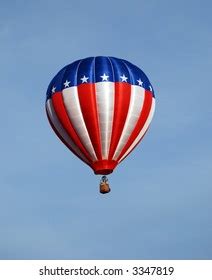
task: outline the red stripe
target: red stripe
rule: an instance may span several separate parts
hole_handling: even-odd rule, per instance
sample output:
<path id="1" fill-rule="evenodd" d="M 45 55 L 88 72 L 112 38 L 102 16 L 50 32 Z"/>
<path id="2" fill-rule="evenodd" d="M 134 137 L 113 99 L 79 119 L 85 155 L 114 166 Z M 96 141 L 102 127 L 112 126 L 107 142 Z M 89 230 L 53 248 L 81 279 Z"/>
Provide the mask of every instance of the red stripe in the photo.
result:
<path id="1" fill-rule="evenodd" d="M 72 124 L 68 116 L 63 100 L 62 93 L 60 92 L 56 92 L 58 93 L 53 94 L 52 98 L 52 102 L 54 109 L 61 124 L 65 130 L 66 132 L 72 140 L 82 153 L 88 160 L 89 162 L 93 162 L 92 161 L 91 157 L 88 152 L 83 145 Z"/>
<path id="2" fill-rule="evenodd" d="M 143 106 L 140 116 L 135 127 L 126 144 L 120 154 L 117 160 L 118 162 L 133 143 L 136 138 L 139 134 L 145 124 L 150 112 L 151 107 L 152 103 L 152 94 L 150 91 L 146 91 L 145 89 L 145 94 Z"/>
<path id="3" fill-rule="evenodd" d="M 48 113 L 47 106 L 46 108 L 46 112 L 48 120 L 51 126 L 55 133 L 58 137 L 69 150 L 81 160 L 86 164 L 92 168 L 89 163 L 88 163 L 81 158 L 80 155 L 77 154 L 72 148 L 61 136 L 59 132 L 59 130 L 58 132 L 52 122 Z"/>
<path id="4" fill-rule="evenodd" d="M 131 85 L 127 83 L 120 82 L 116 82 L 118 83 L 115 83 L 115 96 L 114 109 L 113 124 L 111 140 L 109 155 L 109 159 L 112 159 L 119 141 L 122 133 L 127 116 L 130 102 L 131 92 Z"/>
<path id="5" fill-rule="evenodd" d="M 86 127 L 98 160 L 101 160 L 102 158 L 101 146 L 100 135 L 99 122 L 98 118 L 97 107 L 95 89 L 95 84 L 80 84 L 78 87 L 78 95 L 81 108 L 81 110 Z"/>

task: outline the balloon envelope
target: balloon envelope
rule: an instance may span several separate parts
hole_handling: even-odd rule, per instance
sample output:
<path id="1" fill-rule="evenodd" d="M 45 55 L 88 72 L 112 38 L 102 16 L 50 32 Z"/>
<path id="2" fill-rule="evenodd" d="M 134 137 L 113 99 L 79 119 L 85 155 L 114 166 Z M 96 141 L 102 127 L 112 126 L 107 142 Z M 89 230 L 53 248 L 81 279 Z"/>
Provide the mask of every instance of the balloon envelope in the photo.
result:
<path id="1" fill-rule="evenodd" d="M 153 88 L 149 80 L 142 70 L 126 60 L 110 57 L 99 56 L 82 59 L 70 64 L 61 69 L 51 82 L 47 91 L 46 110 L 49 121 L 56 134 L 71 151 L 94 170 L 95 174 L 110 174 L 114 169 L 136 146 L 141 140 L 145 134 L 149 126 L 153 116 L 155 107 L 155 98 Z"/>

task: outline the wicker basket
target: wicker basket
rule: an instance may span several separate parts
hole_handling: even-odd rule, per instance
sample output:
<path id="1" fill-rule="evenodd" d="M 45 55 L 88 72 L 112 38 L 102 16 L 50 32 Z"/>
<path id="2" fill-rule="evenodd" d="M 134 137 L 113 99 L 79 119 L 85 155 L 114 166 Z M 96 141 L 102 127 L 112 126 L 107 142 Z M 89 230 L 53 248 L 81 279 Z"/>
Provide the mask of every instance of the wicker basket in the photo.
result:
<path id="1" fill-rule="evenodd" d="M 100 193 L 105 194 L 110 192 L 110 188 L 108 183 L 102 182 L 100 184 Z"/>

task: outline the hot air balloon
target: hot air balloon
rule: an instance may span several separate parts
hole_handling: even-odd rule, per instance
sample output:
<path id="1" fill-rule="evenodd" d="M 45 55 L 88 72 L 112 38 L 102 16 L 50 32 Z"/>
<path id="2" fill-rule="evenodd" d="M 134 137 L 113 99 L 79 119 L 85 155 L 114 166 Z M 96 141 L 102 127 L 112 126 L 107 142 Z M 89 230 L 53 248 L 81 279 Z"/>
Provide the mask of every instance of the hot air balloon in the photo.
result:
<path id="1" fill-rule="evenodd" d="M 125 159 L 141 140 L 148 129 L 154 113 L 155 105 L 155 97 L 152 85 L 143 71 L 133 64 L 125 60 L 113 57 L 97 56 L 78 60 L 66 66 L 60 70 L 50 83 L 47 91 L 46 108 L 48 119 L 53 129 L 62 142 L 80 159 L 86 164 L 93 169 L 94 173 L 103 175 L 100 185 L 100 192 L 105 193 L 109 192 L 110 190 L 106 175 L 112 173 L 119 163 Z"/>

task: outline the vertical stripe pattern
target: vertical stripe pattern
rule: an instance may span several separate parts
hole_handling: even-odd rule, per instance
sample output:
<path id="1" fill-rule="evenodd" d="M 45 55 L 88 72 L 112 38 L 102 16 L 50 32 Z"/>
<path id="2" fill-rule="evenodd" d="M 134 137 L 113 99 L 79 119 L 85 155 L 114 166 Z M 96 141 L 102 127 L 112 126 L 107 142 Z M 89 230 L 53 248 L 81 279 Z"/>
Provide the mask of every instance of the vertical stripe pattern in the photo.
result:
<path id="1" fill-rule="evenodd" d="M 141 130 L 138 135 L 135 139 L 131 145 L 121 158 L 119 161 L 120 162 L 130 153 L 143 137 L 145 134 L 147 130 L 148 129 L 153 117 L 155 109 L 155 100 L 153 99 L 152 101 L 151 108 L 145 123 L 144 124 Z"/>
<path id="2" fill-rule="evenodd" d="M 47 115 L 51 125 L 55 132 L 67 147 L 77 156 L 90 166 L 96 174 L 110 174 L 114 169 L 136 146 L 141 140 L 145 134 L 149 126 L 153 116 L 155 107 L 155 98 L 153 88 L 145 74 L 136 66 L 125 60 L 119 59 L 112 57 L 92 57 L 80 60 L 66 66 L 58 72 L 51 82 L 48 88 L 47 93 L 46 105 Z"/>
<path id="3" fill-rule="evenodd" d="M 131 95 L 129 109 L 127 116 L 127 117 L 119 142 L 114 155 L 114 160 L 117 160 L 118 157 L 123 149 L 123 148 L 130 136 L 137 123 L 143 107 L 143 104 L 145 92 L 143 88 L 136 86 L 132 86 L 131 89 Z"/>
<path id="4" fill-rule="evenodd" d="M 102 157 L 104 160 L 108 158 L 110 144 L 111 140 L 112 128 L 113 121 L 114 103 L 114 95 L 115 91 L 114 87 L 114 83 L 110 82 L 99 82 L 95 84 L 95 88 L 97 105 L 99 124 L 100 135 L 101 141 Z"/>
<path id="5" fill-rule="evenodd" d="M 71 151 L 82 160 L 86 163 L 89 164 L 89 162 L 85 156 L 83 154 L 78 147 L 72 140 L 66 131 L 61 124 L 60 120 L 59 120 L 55 111 L 51 100 L 47 100 L 46 105 L 46 109 L 48 118 L 53 129 L 58 136 Z"/>
<path id="6" fill-rule="evenodd" d="M 97 157 L 93 146 L 84 120 L 79 100 L 78 91 L 77 87 L 71 87 L 63 90 L 62 94 L 65 106 L 70 120 L 76 132 L 84 146 L 90 155 L 92 160 L 93 161 L 97 160 Z"/>

